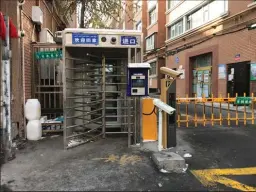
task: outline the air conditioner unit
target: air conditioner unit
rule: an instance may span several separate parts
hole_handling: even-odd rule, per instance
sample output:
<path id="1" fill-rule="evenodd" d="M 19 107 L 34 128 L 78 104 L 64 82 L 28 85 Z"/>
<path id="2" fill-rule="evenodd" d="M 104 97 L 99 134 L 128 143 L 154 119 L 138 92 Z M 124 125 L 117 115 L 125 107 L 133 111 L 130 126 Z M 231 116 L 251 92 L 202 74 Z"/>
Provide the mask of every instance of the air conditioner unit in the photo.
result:
<path id="1" fill-rule="evenodd" d="M 58 45 L 60 43 L 61 45 L 62 41 L 62 31 L 56 31 L 55 34 L 54 40 Z"/>
<path id="2" fill-rule="evenodd" d="M 38 6 L 32 6 L 32 21 L 37 24 L 39 25 L 43 24 L 43 13 L 40 7 Z"/>
<path id="3" fill-rule="evenodd" d="M 47 28 L 43 28 L 40 33 L 39 35 L 40 41 L 40 43 L 55 43 L 54 40 L 54 38 L 52 32 Z"/>

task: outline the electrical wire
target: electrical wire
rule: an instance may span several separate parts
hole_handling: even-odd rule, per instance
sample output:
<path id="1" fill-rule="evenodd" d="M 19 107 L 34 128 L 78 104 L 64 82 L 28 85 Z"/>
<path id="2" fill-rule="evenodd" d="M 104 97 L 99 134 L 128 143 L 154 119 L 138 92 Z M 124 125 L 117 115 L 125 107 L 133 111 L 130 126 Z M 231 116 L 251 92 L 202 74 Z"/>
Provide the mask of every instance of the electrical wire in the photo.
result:
<path id="1" fill-rule="evenodd" d="M 148 116 L 153 114 L 154 112 L 156 115 L 155 109 L 156 109 L 155 105 L 153 109 L 150 113 L 142 113 L 143 115 L 147 115 Z"/>

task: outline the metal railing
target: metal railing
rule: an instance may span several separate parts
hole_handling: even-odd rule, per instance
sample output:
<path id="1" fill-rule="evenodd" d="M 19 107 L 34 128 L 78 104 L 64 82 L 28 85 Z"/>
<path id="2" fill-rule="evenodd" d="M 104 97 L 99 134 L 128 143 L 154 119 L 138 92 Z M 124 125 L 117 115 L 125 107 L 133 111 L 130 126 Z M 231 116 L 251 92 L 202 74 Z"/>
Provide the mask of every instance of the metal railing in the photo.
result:
<path id="1" fill-rule="evenodd" d="M 234 124 L 237 126 L 242 123 L 242 125 L 253 124 L 255 123 L 255 115 L 256 111 L 255 108 L 256 98 L 252 93 L 250 97 L 246 97 L 246 94 L 244 94 L 244 98 L 250 102 L 239 104 L 238 98 L 240 98 L 236 93 L 236 97 L 232 97 L 228 94 L 227 98 L 220 95 L 219 97 L 214 97 L 213 94 L 210 98 L 202 97 L 191 97 L 193 98 L 187 96 L 183 98 L 179 97 L 178 96 L 176 100 L 177 104 L 176 108 L 177 118 L 177 126 L 179 127 L 183 126 L 187 127 L 192 126 L 196 127 L 200 125 L 206 126 L 223 125 L 226 123 L 229 127 Z"/>

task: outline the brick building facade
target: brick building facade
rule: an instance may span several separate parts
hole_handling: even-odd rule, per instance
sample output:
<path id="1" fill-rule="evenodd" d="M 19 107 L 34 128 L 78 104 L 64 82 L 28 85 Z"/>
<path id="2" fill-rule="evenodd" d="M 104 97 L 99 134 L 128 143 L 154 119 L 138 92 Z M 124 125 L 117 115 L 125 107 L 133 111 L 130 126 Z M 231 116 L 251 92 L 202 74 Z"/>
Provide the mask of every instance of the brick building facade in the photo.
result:
<path id="1" fill-rule="evenodd" d="M 202 1 L 194 5 L 188 1 L 183 1 L 171 8 L 166 15 L 167 24 L 166 59 L 166 66 L 172 68 L 185 72 L 183 78 L 177 80 L 177 94 L 181 96 L 187 95 L 192 96 L 196 95 L 200 97 L 203 96 L 210 97 L 212 94 L 216 96 L 221 95 L 225 97 L 229 94 L 234 97 L 237 92 L 241 97 L 245 92 L 247 96 L 252 93 L 256 93 L 256 81 L 250 81 L 250 64 L 256 62 L 256 30 L 248 30 L 248 26 L 256 22 L 256 5 L 252 0 L 238 1 L 222 0 L 209 3 Z M 199 21 L 199 16 L 203 19 L 201 23 L 193 23 L 193 19 Z M 215 7 L 219 7 L 219 11 L 216 11 Z"/>
<path id="2" fill-rule="evenodd" d="M 165 50 L 165 42 L 166 38 L 165 33 L 165 26 L 166 20 L 165 15 L 166 5 L 166 1 L 158 0 L 149 1 L 137 0 L 126 0 L 126 7 L 129 7 L 128 12 L 131 12 L 131 6 L 132 8 L 132 14 L 129 14 L 133 17 L 128 19 L 130 20 L 125 19 L 124 22 L 123 28 L 126 29 L 141 30 L 143 34 L 143 51 L 144 49 L 143 60 L 146 62 L 150 62 L 151 66 L 149 81 L 150 91 L 155 92 L 159 91 L 160 85 L 160 80 L 164 76 L 158 73 L 160 67 L 165 66 L 165 60 L 163 56 L 162 56 Z M 133 24 L 131 27 L 131 20 Z M 133 6 L 130 5 L 133 3 Z"/>
<path id="3" fill-rule="evenodd" d="M 21 134 L 24 127 L 24 104 L 26 100 L 32 97 L 32 63 L 33 61 L 32 44 L 40 42 L 39 35 L 40 30 L 35 26 L 32 20 L 32 6 L 39 6 L 43 13 L 43 23 L 40 29 L 47 28 L 54 34 L 56 31 L 64 29 L 66 27 L 76 27 L 76 16 L 74 21 L 68 21 L 60 17 L 53 5 L 52 0 L 26 0 L 24 4 L 21 6 L 18 5 L 18 1 L 14 0 L 0 0 L 0 9 L 2 13 L 11 17 L 18 30 L 25 30 L 25 37 L 18 39 L 12 39 L 11 42 L 12 55 L 11 64 L 12 77 L 11 81 L 12 97 L 12 115 L 13 127 L 17 127 L 18 132 Z"/>
<path id="4" fill-rule="evenodd" d="M 177 93 L 181 96 L 190 95 L 205 96 L 218 95 L 227 96 L 229 94 L 234 97 L 237 92 L 239 95 L 256 93 L 256 81 L 250 81 L 250 67 L 252 63 L 256 63 L 255 30 L 248 30 L 248 26 L 252 25 L 256 23 L 256 4 L 255 0 L 241 0 L 237 1 L 227 0 L 215 0 L 211 1 L 201 0 L 196 1 L 182 0 L 149 0 L 145 1 L 135 0 L 126 0 L 126 2 L 133 1 L 134 7 L 133 16 L 134 24 L 133 29 L 142 30 L 144 37 L 144 61 L 150 63 L 152 68 L 149 83 L 152 92 L 160 90 L 160 79 L 164 77 L 159 72 L 160 66 L 166 66 L 182 72 L 184 74 L 177 81 Z M 244 70 L 244 73 L 239 72 Z"/>

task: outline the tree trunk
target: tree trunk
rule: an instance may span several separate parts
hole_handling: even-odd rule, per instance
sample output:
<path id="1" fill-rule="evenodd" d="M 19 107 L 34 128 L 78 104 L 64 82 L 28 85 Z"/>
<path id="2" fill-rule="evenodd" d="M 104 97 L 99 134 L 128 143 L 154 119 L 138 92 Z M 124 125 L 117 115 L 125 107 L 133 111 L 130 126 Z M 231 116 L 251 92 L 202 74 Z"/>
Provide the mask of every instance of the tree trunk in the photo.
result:
<path id="1" fill-rule="evenodd" d="M 82 4 L 81 8 L 80 21 L 80 28 L 85 28 L 84 23 L 85 8 L 85 0 L 83 0 L 81 6 Z"/>

